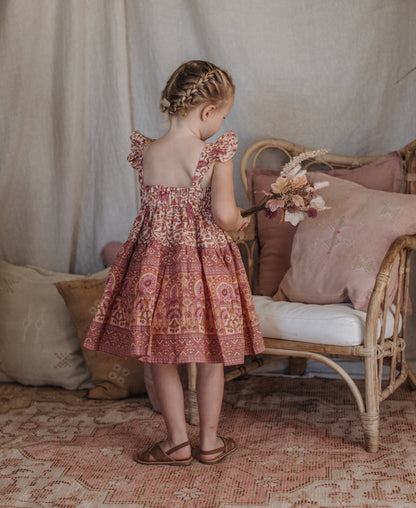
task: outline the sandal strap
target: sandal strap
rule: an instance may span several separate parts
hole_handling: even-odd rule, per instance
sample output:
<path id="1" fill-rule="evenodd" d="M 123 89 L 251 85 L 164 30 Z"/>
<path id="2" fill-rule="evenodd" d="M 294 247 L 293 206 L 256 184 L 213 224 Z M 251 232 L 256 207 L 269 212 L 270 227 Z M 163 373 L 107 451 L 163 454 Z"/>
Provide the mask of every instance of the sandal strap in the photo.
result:
<path id="1" fill-rule="evenodd" d="M 165 452 L 164 453 L 169 456 L 170 454 L 175 452 L 176 451 L 189 445 L 191 444 L 189 443 L 191 442 L 187 441 L 170 449 Z"/>
<path id="2" fill-rule="evenodd" d="M 154 459 L 156 461 L 160 461 L 170 459 L 166 453 L 160 448 L 160 443 L 156 443 L 147 450 L 146 451 L 142 456 L 146 461 L 150 461 L 150 454 Z"/>
<path id="3" fill-rule="evenodd" d="M 224 451 L 225 451 L 225 446 L 224 446 L 208 451 L 206 451 L 200 450 L 200 453 L 204 455 L 208 455 L 218 453 Z"/>
<path id="4" fill-rule="evenodd" d="M 217 453 L 221 452 L 226 451 L 227 442 L 226 442 L 224 438 L 220 437 L 224 444 L 223 446 L 212 450 L 206 451 L 200 450 L 200 453 L 204 455 L 216 454 Z"/>

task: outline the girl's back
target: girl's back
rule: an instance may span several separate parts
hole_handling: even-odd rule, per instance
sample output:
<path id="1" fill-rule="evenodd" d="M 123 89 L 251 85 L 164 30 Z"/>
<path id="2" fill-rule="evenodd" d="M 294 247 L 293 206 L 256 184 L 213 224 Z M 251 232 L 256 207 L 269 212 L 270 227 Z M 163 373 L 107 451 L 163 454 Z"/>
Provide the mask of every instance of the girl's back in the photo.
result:
<path id="1" fill-rule="evenodd" d="M 200 158 L 201 153 L 205 145 L 203 141 L 192 136 L 189 136 L 179 133 L 175 135 L 166 135 L 156 140 L 146 147 L 143 153 L 143 180 L 145 185 L 151 186 L 155 185 L 169 187 L 190 187 Z"/>

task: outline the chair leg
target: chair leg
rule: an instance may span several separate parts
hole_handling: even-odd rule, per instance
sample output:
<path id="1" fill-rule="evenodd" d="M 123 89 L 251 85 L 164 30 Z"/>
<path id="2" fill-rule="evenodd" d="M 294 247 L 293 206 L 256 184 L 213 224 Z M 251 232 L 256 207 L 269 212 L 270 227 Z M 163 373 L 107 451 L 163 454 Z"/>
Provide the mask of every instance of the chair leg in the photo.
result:
<path id="1" fill-rule="evenodd" d="M 196 388 L 197 376 L 197 368 L 195 363 L 187 364 L 188 374 L 188 391 L 187 395 L 188 399 L 188 423 L 191 425 L 199 425 L 199 413 L 198 408 Z"/>
<path id="2" fill-rule="evenodd" d="M 408 383 L 410 387 L 412 390 L 416 390 L 416 376 L 410 367 L 407 365 L 408 370 L 407 375 L 408 373 Z"/>
<path id="3" fill-rule="evenodd" d="M 379 383 L 379 378 L 382 374 L 381 370 L 379 371 L 376 351 L 372 351 L 372 354 L 365 358 L 364 362 L 365 368 L 365 409 L 360 413 L 365 442 L 365 447 L 368 453 L 374 453 L 378 451 L 379 447 L 379 424 L 380 406 Z"/>
<path id="4" fill-rule="evenodd" d="M 361 421 L 364 434 L 365 442 L 365 447 L 368 453 L 376 453 L 379 448 L 379 412 L 378 412 L 374 414 L 365 413 L 361 413 Z"/>

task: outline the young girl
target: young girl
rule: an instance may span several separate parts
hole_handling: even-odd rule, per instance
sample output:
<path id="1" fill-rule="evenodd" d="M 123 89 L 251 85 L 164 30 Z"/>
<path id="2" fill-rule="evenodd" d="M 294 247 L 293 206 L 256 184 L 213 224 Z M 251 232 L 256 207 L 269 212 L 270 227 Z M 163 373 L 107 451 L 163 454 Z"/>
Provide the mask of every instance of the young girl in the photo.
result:
<path id="1" fill-rule="evenodd" d="M 170 126 L 166 134 L 155 141 L 136 131 L 131 135 L 132 145 L 128 160 L 137 171 L 140 184 L 141 209 L 134 223 L 128 239 L 121 249 L 108 277 L 105 290 L 85 342 L 84 347 L 125 357 L 136 356 L 140 361 L 149 363 L 157 394 L 167 429 L 167 438 L 137 456 L 134 460 L 143 464 L 189 465 L 192 461 L 191 448 L 188 438 L 184 412 L 184 396 L 176 364 L 196 362 L 197 366 L 197 394 L 200 419 L 200 463 L 216 464 L 237 448 L 232 438 L 218 437 L 217 431 L 223 395 L 224 379 L 224 365 L 244 364 L 244 356 L 261 353 L 264 348 L 248 282 L 238 248 L 226 232 L 245 228 L 250 220 L 242 217 L 234 199 L 232 158 L 237 148 L 236 135 L 230 131 L 220 137 L 216 143 L 206 143 L 207 139 L 219 131 L 223 120 L 232 108 L 234 97 L 234 83 L 227 72 L 206 61 L 191 61 L 179 67 L 168 81 L 161 97 L 161 110 L 169 115 Z"/>

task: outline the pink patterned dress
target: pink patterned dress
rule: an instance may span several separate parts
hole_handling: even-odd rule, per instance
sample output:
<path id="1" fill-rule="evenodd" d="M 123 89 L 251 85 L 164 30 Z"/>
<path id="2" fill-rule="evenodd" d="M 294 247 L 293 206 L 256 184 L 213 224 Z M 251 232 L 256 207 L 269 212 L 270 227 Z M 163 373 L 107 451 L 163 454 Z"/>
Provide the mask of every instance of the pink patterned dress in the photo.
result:
<path id="1" fill-rule="evenodd" d="M 211 189 L 201 187 L 203 177 L 216 161 L 230 160 L 237 149 L 237 140 L 233 131 L 222 135 L 216 143 L 206 143 L 201 153 L 191 186 L 186 188 L 144 185 L 142 172 L 143 148 L 153 140 L 136 131 L 131 136 L 132 146 L 128 160 L 137 171 L 140 185 L 141 209 L 135 220 L 128 239 L 121 249 L 107 279 L 105 289 L 83 347 L 125 357 L 135 356 L 143 362 L 167 364 L 188 363 L 222 363 L 227 366 L 244 363 L 244 355 L 257 354 L 265 350 L 247 278 L 238 247 L 227 234 L 215 223 L 211 210 Z"/>

